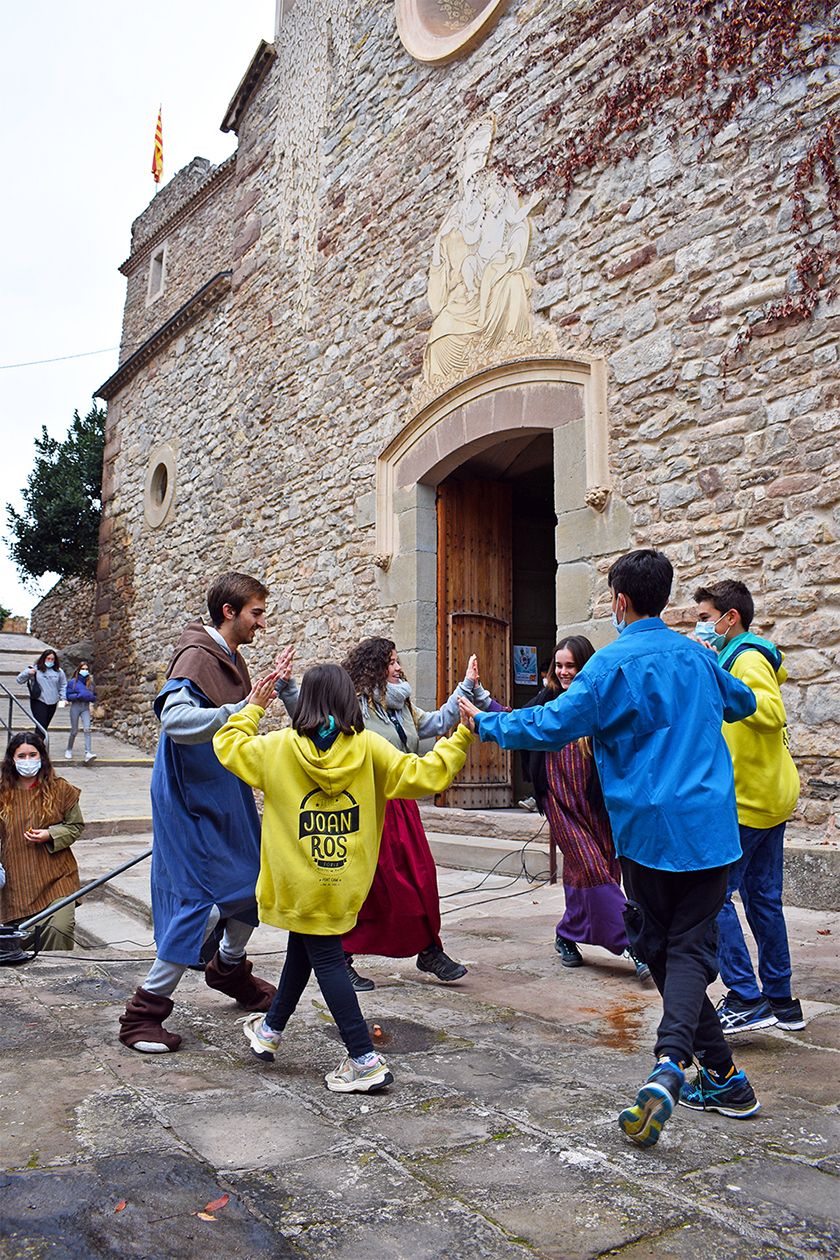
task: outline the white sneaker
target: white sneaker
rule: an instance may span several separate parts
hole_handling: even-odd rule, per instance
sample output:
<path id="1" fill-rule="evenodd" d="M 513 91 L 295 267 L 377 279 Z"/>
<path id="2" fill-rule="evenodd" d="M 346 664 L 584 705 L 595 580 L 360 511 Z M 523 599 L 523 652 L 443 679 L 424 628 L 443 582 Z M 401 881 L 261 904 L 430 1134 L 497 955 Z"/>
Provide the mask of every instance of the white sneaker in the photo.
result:
<path id="1" fill-rule="evenodd" d="M 256 1012 L 243 1019 L 243 1032 L 251 1047 L 251 1053 L 257 1058 L 266 1062 L 274 1062 L 276 1053 L 279 1048 L 281 1040 L 281 1034 L 267 1029 L 264 1025 L 264 1017 L 262 1012 Z"/>
<path id="2" fill-rule="evenodd" d="M 90 763 L 96 759 L 96 754 L 90 751 L 85 753 L 84 759 L 85 763 Z"/>
<path id="3" fill-rule="evenodd" d="M 325 1076 L 325 1082 L 328 1089 L 333 1092 L 373 1092 L 393 1083 L 393 1076 L 387 1067 L 385 1059 L 378 1054 L 369 1066 L 362 1066 L 355 1062 L 350 1056 L 346 1056 L 336 1069 Z"/>
<path id="4" fill-rule="evenodd" d="M 65 760 L 73 760 L 73 755 L 72 750 L 66 749 L 64 754 Z"/>

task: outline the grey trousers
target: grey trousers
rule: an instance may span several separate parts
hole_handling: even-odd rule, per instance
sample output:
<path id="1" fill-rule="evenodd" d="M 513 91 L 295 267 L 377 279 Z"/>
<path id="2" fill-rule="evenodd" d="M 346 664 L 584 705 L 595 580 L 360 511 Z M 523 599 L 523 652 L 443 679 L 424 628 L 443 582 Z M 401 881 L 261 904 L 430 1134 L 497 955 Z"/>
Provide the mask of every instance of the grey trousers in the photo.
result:
<path id="1" fill-rule="evenodd" d="M 188 967 L 156 958 L 148 974 L 141 987 L 147 992 L 170 999 Z M 219 948 L 219 953 L 224 963 L 235 964 L 245 957 L 247 943 L 255 929 L 253 925 L 234 919 L 228 919 Z M 210 935 L 220 918 L 220 911 L 214 906 L 209 916 L 204 940 Z"/>

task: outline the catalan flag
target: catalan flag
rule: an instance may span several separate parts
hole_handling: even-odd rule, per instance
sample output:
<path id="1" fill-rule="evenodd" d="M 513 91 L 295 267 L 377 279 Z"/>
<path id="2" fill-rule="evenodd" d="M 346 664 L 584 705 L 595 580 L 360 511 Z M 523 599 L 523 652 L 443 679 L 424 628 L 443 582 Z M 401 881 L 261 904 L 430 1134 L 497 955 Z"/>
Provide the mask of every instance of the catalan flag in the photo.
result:
<path id="1" fill-rule="evenodd" d="M 155 132 L 154 149 L 151 170 L 156 184 L 160 183 L 163 172 L 162 124 L 162 113 L 160 107 Z"/>

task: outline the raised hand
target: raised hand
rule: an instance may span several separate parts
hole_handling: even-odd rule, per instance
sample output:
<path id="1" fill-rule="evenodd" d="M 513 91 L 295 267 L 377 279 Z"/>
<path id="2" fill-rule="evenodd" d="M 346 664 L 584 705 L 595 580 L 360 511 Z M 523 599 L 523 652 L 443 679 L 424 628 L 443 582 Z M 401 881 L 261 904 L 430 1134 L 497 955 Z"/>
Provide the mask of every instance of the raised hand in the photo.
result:
<path id="1" fill-rule="evenodd" d="M 476 684 L 480 681 L 480 676 L 477 658 L 477 654 L 472 654 L 469 659 L 466 672 L 466 678 Z"/>
<path id="2" fill-rule="evenodd" d="M 257 705 L 267 711 L 275 696 L 275 684 L 279 674 L 275 671 L 259 679 L 254 685 L 247 699 L 249 703 Z"/>
<path id="3" fill-rule="evenodd" d="M 275 664 L 275 673 L 281 680 L 286 681 L 291 680 L 295 651 L 295 645 L 289 645 L 282 649 L 277 658 Z"/>
<path id="4" fill-rule="evenodd" d="M 461 721 L 470 730 L 474 732 L 475 728 L 474 717 L 481 711 L 474 704 L 462 696 L 458 696 L 458 703 Z"/>

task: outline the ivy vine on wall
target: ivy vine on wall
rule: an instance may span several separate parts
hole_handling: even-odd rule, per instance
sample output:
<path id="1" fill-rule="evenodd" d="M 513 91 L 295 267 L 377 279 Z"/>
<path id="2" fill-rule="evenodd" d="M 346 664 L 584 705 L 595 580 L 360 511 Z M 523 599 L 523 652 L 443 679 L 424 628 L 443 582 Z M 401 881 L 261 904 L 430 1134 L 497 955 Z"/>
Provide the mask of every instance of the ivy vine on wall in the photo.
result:
<path id="1" fill-rule="evenodd" d="M 827 65 L 840 39 L 836 5 L 829 0 L 672 0 L 652 6 L 648 0 L 598 0 L 567 11 L 562 20 L 527 38 L 532 58 L 558 69 L 558 94 L 536 119 L 537 130 L 558 139 L 538 157 L 497 164 L 525 193 L 550 186 L 565 200 L 585 173 L 638 155 L 651 128 L 665 128 L 671 141 L 685 135 L 700 140 L 699 159 L 704 157 L 709 142 L 756 100 L 798 76 L 807 76 Z M 796 235 L 796 289 L 756 316 L 756 322 L 743 328 L 725 359 L 731 361 L 757 332 L 812 317 L 821 294 L 834 297 L 829 287 L 840 260 L 840 176 L 838 172 L 838 123 L 830 116 L 791 172 L 791 231 Z M 621 31 L 605 66 L 602 61 L 576 82 L 559 77 L 590 42 L 594 51 L 617 29 Z M 563 118 L 568 109 L 570 91 L 573 105 L 587 104 L 584 121 L 564 131 Z M 514 99 L 522 90 L 521 72 L 493 85 L 495 93 L 510 93 Z M 487 107 L 478 90 L 467 94 L 469 108 Z M 813 204 L 819 198 L 826 210 L 815 227 Z"/>

